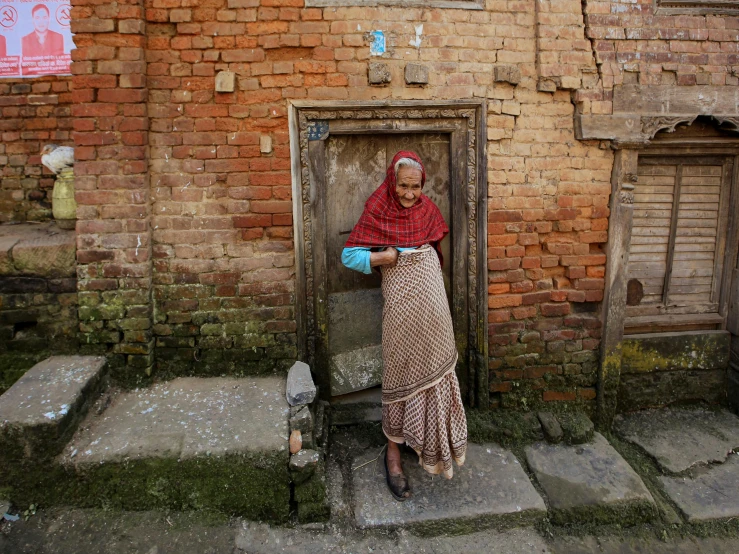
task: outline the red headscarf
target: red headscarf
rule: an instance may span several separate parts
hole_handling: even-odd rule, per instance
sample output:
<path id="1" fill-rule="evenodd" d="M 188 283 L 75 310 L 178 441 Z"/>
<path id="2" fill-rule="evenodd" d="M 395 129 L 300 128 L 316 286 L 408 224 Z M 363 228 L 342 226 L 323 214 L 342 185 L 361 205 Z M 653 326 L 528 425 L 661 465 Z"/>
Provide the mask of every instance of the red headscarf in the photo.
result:
<path id="1" fill-rule="evenodd" d="M 346 243 L 345 247 L 416 247 L 428 243 L 432 244 L 437 251 L 442 262 L 440 243 L 449 230 L 438 208 L 427 196 L 422 194 L 414 204 L 408 208 L 402 206 L 396 192 L 396 183 L 395 164 L 402 158 L 408 158 L 417 161 L 422 167 L 421 187 L 425 185 L 426 173 L 420 158 L 415 152 L 401 151 L 396 154 L 387 170 L 386 177 L 382 184 L 368 199 L 363 212 L 358 222 L 354 227 Z"/>

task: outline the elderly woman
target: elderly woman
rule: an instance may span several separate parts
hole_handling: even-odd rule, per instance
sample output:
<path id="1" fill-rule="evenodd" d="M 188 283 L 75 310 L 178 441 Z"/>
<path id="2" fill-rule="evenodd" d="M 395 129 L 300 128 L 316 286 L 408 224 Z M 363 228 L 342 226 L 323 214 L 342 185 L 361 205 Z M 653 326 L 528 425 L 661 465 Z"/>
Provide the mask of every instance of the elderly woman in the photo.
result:
<path id="1" fill-rule="evenodd" d="M 384 302 L 382 341 L 384 367 L 382 385 L 382 429 L 388 440 L 385 462 L 388 487 L 396 500 L 403 501 L 410 496 L 410 487 L 402 469 L 399 445 L 405 443 L 418 453 L 420 465 L 428 472 L 452 478 L 452 459 L 460 466 L 464 463 L 467 440 L 466 420 L 455 370 L 458 355 L 455 344 L 452 321 L 441 272 L 442 257 L 440 243 L 449 230 L 438 208 L 422 191 L 425 181 L 425 171 L 418 154 L 402 151 L 396 154 L 381 185 L 366 202 L 363 214 L 350 235 L 342 254 L 342 263 L 349 268 L 369 274 L 373 267 L 381 270 Z"/>

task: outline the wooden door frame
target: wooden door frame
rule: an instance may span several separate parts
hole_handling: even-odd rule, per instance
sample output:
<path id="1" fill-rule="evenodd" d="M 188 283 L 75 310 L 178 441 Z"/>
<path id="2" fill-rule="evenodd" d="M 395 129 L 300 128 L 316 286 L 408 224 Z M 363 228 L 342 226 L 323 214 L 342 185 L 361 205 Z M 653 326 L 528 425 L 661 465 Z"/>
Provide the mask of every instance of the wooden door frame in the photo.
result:
<path id="1" fill-rule="evenodd" d="M 617 145 L 611 179 L 611 190 L 608 241 L 606 247 L 606 267 L 605 288 L 601 314 L 603 325 L 598 383 L 597 410 L 597 422 L 600 428 L 610 428 L 617 409 L 617 393 L 620 382 L 622 351 L 626 310 L 627 272 L 633 223 L 633 213 L 634 191 L 636 186 L 639 156 L 678 155 L 690 152 L 703 155 L 734 156 L 732 180 L 729 186 L 729 214 L 739 213 L 739 138 L 706 139 L 685 137 L 672 139 L 667 137 L 647 144 L 622 142 Z M 733 248 L 727 247 L 724 256 L 724 268 L 723 281 L 719 288 L 721 301 L 719 313 L 724 317 L 720 329 L 726 329 L 739 316 L 730 310 L 732 271 L 738 261 L 737 243 L 739 239 L 739 218 L 735 215 L 729 221 L 726 230 L 727 246 L 733 244 Z M 642 128 L 647 130 L 650 141 L 661 130 L 674 131 L 678 124 L 692 124 L 698 116 L 682 116 L 678 117 L 642 117 Z M 713 117 L 719 124 L 729 121 L 734 127 L 728 130 L 739 134 L 739 117 L 731 121 L 725 117 Z M 733 278 L 736 282 L 739 269 Z"/>
<path id="2" fill-rule="evenodd" d="M 323 142 L 332 132 L 341 134 L 442 132 L 452 134 L 452 148 L 465 158 L 464 175 L 459 175 L 452 163 L 450 190 L 456 182 L 459 188 L 452 190 L 451 209 L 467 213 L 467 224 L 462 235 L 453 237 L 452 252 L 466 252 L 465 256 L 454 255 L 452 274 L 464 276 L 453 280 L 452 314 L 466 311 L 465 330 L 455 329 L 457 340 L 467 340 L 464 365 L 468 369 L 461 379 L 467 404 L 486 408 L 489 402 L 488 381 L 487 245 L 486 105 L 484 100 L 460 100 L 446 102 L 423 101 L 325 102 L 289 101 L 289 120 L 296 266 L 295 304 L 299 358 L 310 364 L 323 397 L 328 399 L 330 378 L 328 373 L 327 326 L 317 324 L 326 320 L 328 306 L 325 273 L 325 249 L 317 246 L 325 244 L 325 227 L 316 216 L 325 213 L 325 190 L 313 176 L 322 174 L 325 160 Z M 320 221 L 314 229 L 313 220 Z"/>

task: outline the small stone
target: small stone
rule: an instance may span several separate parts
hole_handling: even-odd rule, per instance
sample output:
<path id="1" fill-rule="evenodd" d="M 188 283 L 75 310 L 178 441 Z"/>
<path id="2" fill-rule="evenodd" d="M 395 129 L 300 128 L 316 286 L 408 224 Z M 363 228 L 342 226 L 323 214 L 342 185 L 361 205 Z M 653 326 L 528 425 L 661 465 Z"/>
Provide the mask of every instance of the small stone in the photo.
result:
<path id="1" fill-rule="evenodd" d="M 310 367 L 303 362 L 297 361 L 291 368 L 288 373 L 286 389 L 286 396 L 288 403 L 292 406 L 302 405 L 311 403 L 316 396 L 317 391 L 311 376 Z"/>
<path id="2" fill-rule="evenodd" d="M 291 431 L 298 429 L 303 434 L 311 433 L 314 427 L 313 416 L 307 406 L 302 406 L 290 419 L 290 427 Z"/>
<path id="3" fill-rule="evenodd" d="M 391 76 L 388 64 L 376 62 L 370 62 L 368 65 L 368 73 L 369 83 L 372 85 L 383 85 L 391 82 Z"/>
<path id="4" fill-rule="evenodd" d="M 302 447 L 302 435 L 299 430 L 295 430 L 290 434 L 289 443 L 289 450 L 292 455 L 300 451 Z"/>
<path id="5" fill-rule="evenodd" d="M 10 511 L 11 507 L 11 503 L 9 501 L 5 500 L 0 500 L 0 519 L 2 519 L 2 516 Z"/>
<path id="6" fill-rule="evenodd" d="M 582 444 L 588 442 L 593 438 L 594 430 L 594 426 L 591 420 L 583 413 L 579 412 L 558 415 L 558 419 L 563 432 L 564 440 L 569 444 L 573 445 Z"/>
<path id="7" fill-rule="evenodd" d="M 215 84 L 215 92 L 222 92 L 226 93 L 235 91 L 235 73 L 230 71 L 221 71 L 216 75 Z"/>
<path id="8" fill-rule="evenodd" d="M 520 69 L 516 66 L 512 65 L 500 65 L 494 67 L 494 82 L 506 82 L 514 85 L 519 83 L 521 79 Z"/>
<path id="9" fill-rule="evenodd" d="M 537 416 L 541 424 L 546 439 L 549 443 L 556 444 L 562 441 L 563 435 L 563 431 L 555 416 L 549 412 L 538 412 Z"/>
<path id="10" fill-rule="evenodd" d="M 426 65 L 414 63 L 408 63 L 405 68 L 405 80 L 407 85 L 424 85 L 429 83 L 429 71 Z"/>
<path id="11" fill-rule="evenodd" d="M 303 449 L 292 455 L 290 458 L 289 466 L 291 471 L 298 472 L 310 471 L 311 472 L 315 471 L 321 455 L 316 450 L 308 449 Z"/>

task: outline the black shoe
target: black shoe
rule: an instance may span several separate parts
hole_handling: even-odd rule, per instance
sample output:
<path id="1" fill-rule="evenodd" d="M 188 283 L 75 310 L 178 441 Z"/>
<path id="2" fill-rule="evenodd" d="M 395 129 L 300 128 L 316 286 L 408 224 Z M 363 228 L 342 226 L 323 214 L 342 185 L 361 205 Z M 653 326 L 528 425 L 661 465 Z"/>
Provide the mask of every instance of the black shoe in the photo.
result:
<path id="1" fill-rule="evenodd" d="M 389 489 L 393 497 L 396 501 L 403 502 L 410 496 L 410 489 L 407 478 L 404 474 L 396 475 L 392 475 L 389 473 L 387 461 L 387 452 L 384 458 L 386 474 L 386 481 Z"/>

